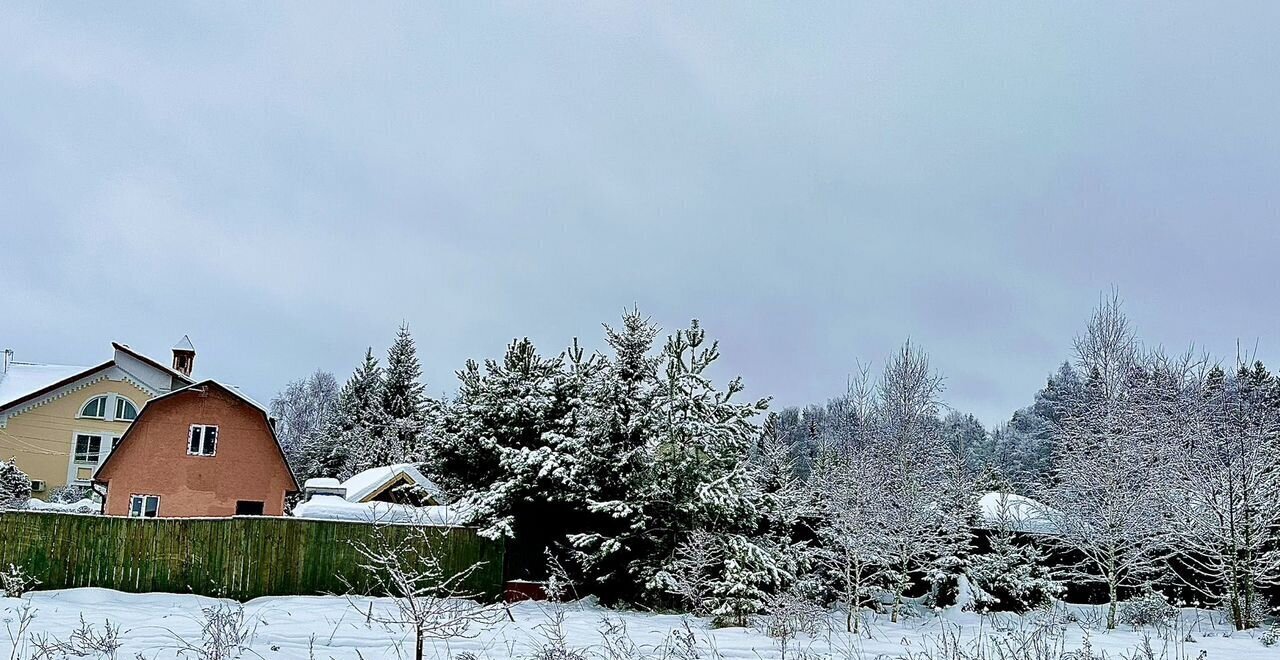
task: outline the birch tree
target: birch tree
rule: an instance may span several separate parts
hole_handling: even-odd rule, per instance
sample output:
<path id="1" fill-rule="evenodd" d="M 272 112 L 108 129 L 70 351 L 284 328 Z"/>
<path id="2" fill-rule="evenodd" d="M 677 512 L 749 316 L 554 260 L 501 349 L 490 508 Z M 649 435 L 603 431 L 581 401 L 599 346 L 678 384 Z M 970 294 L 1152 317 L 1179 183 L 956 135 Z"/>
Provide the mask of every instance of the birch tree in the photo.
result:
<path id="1" fill-rule="evenodd" d="M 1207 598 L 1224 605 L 1237 629 L 1244 630 L 1258 624 L 1262 613 L 1261 594 L 1266 587 L 1280 584 L 1280 458 L 1280 385 L 1259 361 L 1252 366 L 1240 365 L 1234 378 L 1228 381 L 1216 367 L 1204 380 L 1196 411 L 1198 420 L 1189 450 L 1176 466 L 1175 488 L 1171 495 L 1176 555 L 1194 574 L 1185 583 Z"/>
<path id="2" fill-rule="evenodd" d="M 967 495 L 957 478 L 962 461 L 947 445 L 942 435 L 939 417 L 942 378 L 931 368 L 927 354 L 907 342 L 886 366 L 877 387 L 874 416 L 877 429 L 876 443 L 867 450 L 884 468 L 886 496 L 882 504 L 879 522 L 883 535 L 889 589 L 893 595 L 891 621 L 897 622 L 914 572 L 923 572 L 936 586 L 947 566 L 954 567 L 967 546 L 968 536 L 963 500 L 956 507 L 956 497 Z"/>
<path id="3" fill-rule="evenodd" d="M 1053 538 L 1063 549 L 1077 553 L 1084 559 L 1065 570 L 1067 578 L 1105 583 L 1108 595 L 1107 627 L 1115 629 L 1121 590 L 1141 586 L 1162 572 L 1170 541 L 1166 527 L 1168 474 L 1143 430 L 1141 389 L 1135 385 L 1144 366 L 1140 346 L 1122 311 L 1119 298 L 1114 295 L 1102 302 L 1083 335 L 1075 341 L 1078 366 L 1088 377 L 1055 429 L 1057 446 L 1052 482 L 1040 497 L 1048 506 L 1044 513 L 1057 532 Z"/>

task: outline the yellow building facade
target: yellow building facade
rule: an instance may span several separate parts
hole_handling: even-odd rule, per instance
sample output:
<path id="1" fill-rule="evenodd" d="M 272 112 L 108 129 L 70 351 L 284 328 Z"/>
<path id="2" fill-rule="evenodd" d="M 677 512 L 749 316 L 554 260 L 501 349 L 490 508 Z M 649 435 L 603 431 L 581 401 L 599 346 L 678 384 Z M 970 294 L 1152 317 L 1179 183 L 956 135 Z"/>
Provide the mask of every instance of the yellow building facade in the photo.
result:
<path id="1" fill-rule="evenodd" d="M 113 359 L 93 367 L 76 367 L 16 361 L 8 350 L 0 376 L 0 460 L 13 460 L 33 481 L 33 497 L 46 500 L 53 491 L 67 485 L 89 488 L 95 469 L 103 463 L 148 400 L 191 383 L 190 370 L 194 361 L 194 350 L 186 337 L 173 349 L 174 363 L 182 371 L 159 363 L 121 344 L 112 344 Z"/>

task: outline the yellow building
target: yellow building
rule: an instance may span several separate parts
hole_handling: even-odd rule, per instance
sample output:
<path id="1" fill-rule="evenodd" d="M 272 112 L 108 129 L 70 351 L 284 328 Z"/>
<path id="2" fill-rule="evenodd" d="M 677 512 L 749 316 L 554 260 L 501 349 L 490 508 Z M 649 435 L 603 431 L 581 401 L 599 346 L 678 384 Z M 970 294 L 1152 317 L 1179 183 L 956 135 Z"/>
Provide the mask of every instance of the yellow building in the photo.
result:
<path id="1" fill-rule="evenodd" d="M 33 496 L 44 500 L 55 489 L 68 484 L 89 488 L 94 471 L 104 461 L 147 400 L 192 383 L 191 374 L 196 351 L 186 336 L 173 349 L 172 367 L 168 367 L 121 344 L 112 342 L 112 359 L 91 367 L 44 364 L 14 360 L 14 351 L 4 350 L 0 379 L 0 460 L 16 459 L 17 466 L 33 480 Z"/>

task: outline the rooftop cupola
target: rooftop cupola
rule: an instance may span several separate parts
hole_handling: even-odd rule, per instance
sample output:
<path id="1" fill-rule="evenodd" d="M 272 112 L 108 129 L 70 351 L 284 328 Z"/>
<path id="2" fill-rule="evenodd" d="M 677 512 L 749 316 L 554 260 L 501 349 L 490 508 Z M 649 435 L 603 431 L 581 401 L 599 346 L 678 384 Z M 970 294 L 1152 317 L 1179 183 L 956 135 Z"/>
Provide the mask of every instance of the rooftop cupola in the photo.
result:
<path id="1" fill-rule="evenodd" d="M 174 370 L 186 376 L 190 377 L 194 368 L 195 350 L 193 345 L 188 336 L 184 335 L 180 341 L 172 347 L 173 362 L 172 366 Z"/>

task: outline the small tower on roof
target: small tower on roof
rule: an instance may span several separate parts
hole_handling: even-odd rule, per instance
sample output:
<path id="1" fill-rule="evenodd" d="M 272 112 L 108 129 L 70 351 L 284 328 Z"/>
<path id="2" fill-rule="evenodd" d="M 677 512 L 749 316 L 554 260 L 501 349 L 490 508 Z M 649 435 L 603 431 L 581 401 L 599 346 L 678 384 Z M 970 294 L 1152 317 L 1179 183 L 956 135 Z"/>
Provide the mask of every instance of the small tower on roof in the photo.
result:
<path id="1" fill-rule="evenodd" d="M 193 345 L 188 336 L 184 335 L 180 341 L 175 344 L 172 348 L 173 361 L 172 365 L 174 370 L 186 376 L 190 377 L 194 368 L 195 350 Z"/>

